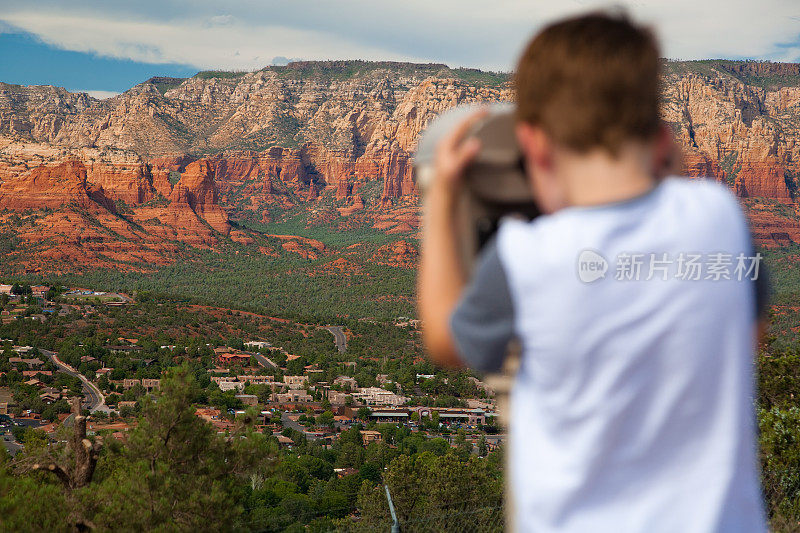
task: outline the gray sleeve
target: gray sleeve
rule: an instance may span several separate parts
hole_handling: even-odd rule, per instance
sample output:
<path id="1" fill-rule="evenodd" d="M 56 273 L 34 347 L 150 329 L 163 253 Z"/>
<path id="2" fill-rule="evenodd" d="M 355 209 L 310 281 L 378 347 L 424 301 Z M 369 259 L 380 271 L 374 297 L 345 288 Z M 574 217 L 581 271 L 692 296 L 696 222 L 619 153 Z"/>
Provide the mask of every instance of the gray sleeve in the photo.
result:
<path id="1" fill-rule="evenodd" d="M 499 258 L 496 243 L 493 238 L 484 248 L 480 256 L 472 279 L 463 294 L 450 319 L 450 330 L 460 357 L 467 366 L 480 371 L 496 371 L 500 369 L 506 356 L 507 346 L 514 335 L 514 316 L 511 298 L 505 272 Z"/>

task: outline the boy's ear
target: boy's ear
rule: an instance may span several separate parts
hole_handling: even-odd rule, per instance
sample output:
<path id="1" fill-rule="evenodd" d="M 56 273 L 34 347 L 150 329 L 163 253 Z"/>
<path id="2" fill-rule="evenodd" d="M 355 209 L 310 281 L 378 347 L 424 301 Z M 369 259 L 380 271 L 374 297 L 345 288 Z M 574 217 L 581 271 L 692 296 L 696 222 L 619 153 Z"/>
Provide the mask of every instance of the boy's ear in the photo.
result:
<path id="1" fill-rule="evenodd" d="M 654 173 L 657 178 L 662 178 L 667 176 L 680 174 L 682 170 L 682 154 L 679 144 L 675 141 L 673 129 L 666 123 L 662 122 L 656 135 L 654 146 Z"/>
<path id="2" fill-rule="evenodd" d="M 517 140 L 528 168 L 550 169 L 552 162 L 552 144 L 547 136 L 542 129 L 525 122 L 518 122 L 515 129 Z"/>

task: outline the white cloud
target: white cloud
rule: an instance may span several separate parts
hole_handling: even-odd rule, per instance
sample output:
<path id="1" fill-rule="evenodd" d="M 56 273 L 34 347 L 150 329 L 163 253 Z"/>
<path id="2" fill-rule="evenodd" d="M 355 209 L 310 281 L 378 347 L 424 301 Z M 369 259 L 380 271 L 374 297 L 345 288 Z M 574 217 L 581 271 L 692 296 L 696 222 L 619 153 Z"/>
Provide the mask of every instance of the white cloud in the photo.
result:
<path id="1" fill-rule="evenodd" d="M 519 49 L 535 30 L 555 18 L 580 11 L 608 6 L 608 1 L 580 0 L 519 1 L 515 0 L 408 0 L 392 3 L 369 0 L 338 0 L 334 3 L 311 0 L 237 0 L 224 3 L 225 13 L 219 13 L 220 4 L 212 0 L 193 0 L 190 11 L 183 0 L 144 0 L 128 5 L 87 0 L 74 0 L 66 10 L 57 0 L 42 0 L 48 7 L 19 2 L 19 7 L 4 6 L 0 20 L 34 34 L 46 42 L 65 49 L 148 62 L 189 64 L 200 68 L 257 69 L 279 56 L 324 59 L 354 58 L 445 62 L 452 65 L 509 70 L 513 65 Z M 796 60 L 800 57 L 800 3 L 796 0 L 626 0 L 622 2 L 637 20 L 653 24 L 662 39 L 664 52 L 667 57 L 690 59 L 720 57 Z"/>
<path id="2" fill-rule="evenodd" d="M 68 89 L 68 91 L 74 93 L 83 92 L 87 93 L 91 97 L 102 100 L 116 96 L 120 94 L 119 92 L 102 90 L 71 89 Z"/>
<path id="3" fill-rule="evenodd" d="M 231 15 L 216 15 L 218 16 L 213 16 L 209 18 L 206 22 L 207 26 L 224 26 L 232 24 L 236 19 Z"/>
<path id="4" fill-rule="evenodd" d="M 244 25 L 233 21 L 224 25 L 205 26 L 203 21 L 188 20 L 174 23 L 151 21 L 140 21 L 38 12 L 19 12 L 0 15 L 6 22 L 36 35 L 47 43 L 67 50 L 96 53 L 100 55 L 151 63 L 174 63 L 189 64 L 200 68 L 253 69 L 263 67 L 275 56 L 302 57 L 324 59 L 350 58 L 379 59 L 420 59 L 402 55 L 378 46 L 364 46 L 350 41 L 346 37 L 317 31 L 269 25 L 261 26 Z"/>

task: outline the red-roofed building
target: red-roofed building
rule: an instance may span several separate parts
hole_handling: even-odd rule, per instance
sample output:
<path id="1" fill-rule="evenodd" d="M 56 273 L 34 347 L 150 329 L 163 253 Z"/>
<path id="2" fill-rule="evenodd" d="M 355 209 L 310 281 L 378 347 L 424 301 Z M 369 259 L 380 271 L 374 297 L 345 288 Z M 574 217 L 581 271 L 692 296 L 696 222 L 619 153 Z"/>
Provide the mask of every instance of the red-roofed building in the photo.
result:
<path id="1" fill-rule="evenodd" d="M 250 355 L 246 354 L 230 353 L 222 353 L 217 356 L 218 362 L 223 365 L 231 365 L 236 364 L 245 365 L 249 364 L 250 359 Z"/>
<path id="2" fill-rule="evenodd" d="M 49 291 L 49 287 L 45 286 L 33 286 L 31 287 L 32 295 L 35 297 L 45 298 L 48 291 Z"/>

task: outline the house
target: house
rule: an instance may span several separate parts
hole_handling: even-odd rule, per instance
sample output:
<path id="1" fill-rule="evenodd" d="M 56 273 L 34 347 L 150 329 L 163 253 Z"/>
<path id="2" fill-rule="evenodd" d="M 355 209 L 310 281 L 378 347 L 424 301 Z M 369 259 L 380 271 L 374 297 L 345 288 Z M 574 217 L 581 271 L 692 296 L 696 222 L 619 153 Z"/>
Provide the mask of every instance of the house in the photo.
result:
<path id="1" fill-rule="evenodd" d="M 237 375 L 237 380 L 241 382 L 250 382 L 250 384 L 267 384 L 272 383 L 272 376 L 262 375 Z"/>
<path id="2" fill-rule="evenodd" d="M 34 297 L 45 298 L 49 290 L 49 287 L 45 286 L 32 286 L 31 288 L 32 294 Z"/>
<path id="3" fill-rule="evenodd" d="M 236 389 L 234 390 L 243 391 L 245 384 L 241 382 L 229 381 L 218 381 L 218 386 L 222 392 Z"/>
<path id="4" fill-rule="evenodd" d="M 425 416 L 434 412 L 438 412 L 440 421 L 446 424 L 454 422 L 465 423 L 472 426 L 483 425 L 486 423 L 486 417 L 487 413 L 482 409 L 445 408 L 426 408 L 418 410 L 420 417 Z"/>
<path id="5" fill-rule="evenodd" d="M 359 399 L 367 405 L 384 406 L 397 406 L 405 404 L 409 398 L 398 395 L 390 391 L 376 387 L 360 388 L 355 394 L 354 392 L 353 397 Z"/>
<path id="6" fill-rule="evenodd" d="M 255 349 L 271 348 L 271 344 L 269 342 L 261 341 L 252 341 L 244 343 L 244 346 L 248 348 Z"/>
<path id="7" fill-rule="evenodd" d="M 141 383 L 144 388 L 149 391 L 156 390 L 160 389 L 160 379 L 150 379 L 144 378 L 146 379 L 142 379 Z"/>
<path id="8" fill-rule="evenodd" d="M 274 435 L 278 441 L 279 445 L 290 446 L 294 444 L 294 441 L 290 438 L 280 434 L 276 434 L 278 435 Z"/>
<path id="9" fill-rule="evenodd" d="M 291 403 L 309 403 L 314 399 L 306 391 L 299 389 L 298 390 L 294 390 L 284 393 L 273 393 L 270 397 L 271 402 L 282 404 Z"/>
<path id="10" fill-rule="evenodd" d="M 360 432 L 362 439 L 363 443 L 365 446 L 373 442 L 378 442 L 378 443 L 382 442 L 382 436 L 379 431 L 369 430 L 362 430 Z"/>
<path id="11" fill-rule="evenodd" d="M 23 371 L 22 373 L 23 377 L 34 377 L 38 375 L 51 376 L 52 376 L 52 371 L 38 370 L 31 370 L 27 371 Z"/>
<path id="12" fill-rule="evenodd" d="M 327 397 L 328 401 L 333 405 L 345 405 L 347 397 L 349 394 L 345 392 L 333 391 L 333 390 L 328 392 Z"/>
<path id="13" fill-rule="evenodd" d="M 39 395 L 40 398 L 45 404 L 50 405 L 57 401 L 61 398 L 61 394 L 56 392 L 57 393 L 49 392 L 44 392 Z"/>
<path id="14" fill-rule="evenodd" d="M 353 419 L 349 416 L 345 415 L 335 415 L 334 417 L 334 421 L 344 425 L 348 425 L 353 423 Z"/>
<path id="15" fill-rule="evenodd" d="M 115 354 L 131 354 L 141 352 L 144 348 L 140 346 L 124 345 L 110 345 L 108 346 L 104 346 L 104 348 Z"/>
<path id="16" fill-rule="evenodd" d="M 24 382 L 26 385 L 39 387 L 43 385 L 45 385 L 39 380 L 34 378 Z"/>
<path id="17" fill-rule="evenodd" d="M 308 383 L 308 375 L 302 375 L 300 376 L 284 376 L 284 381 L 291 389 L 295 389 L 304 388 Z"/>
<path id="18" fill-rule="evenodd" d="M 249 406 L 253 406 L 257 405 L 258 401 L 258 397 L 256 395 L 246 394 L 238 394 L 234 397 L 242 401 L 243 404 Z"/>
<path id="19" fill-rule="evenodd" d="M 239 353 L 222 353 L 217 356 L 218 363 L 225 365 L 233 365 L 237 364 L 242 365 L 248 365 L 251 357 L 249 354 Z"/>
<path id="20" fill-rule="evenodd" d="M 355 378 L 348 376 L 341 375 L 333 380 L 333 385 L 338 385 L 346 389 L 354 390 L 359 386 Z"/>
<path id="21" fill-rule="evenodd" d="M 0 295 L 5 294 L 9 296 L 11 296 L 12 292 L 11 293 L 13 285 L 10 285 L 0 284 Z"/>
<path id="22" fill-rule="evenodd" d="M 337 478 L 341 479 L 346 476 L 357 474 L 358 470 L 354 468 L 350 467 L 344 468 L 334 468 L 334 472 L 337 474 Z"/>
<path id="23" fill-rule="evenodd" d="M 370 418 L 378 421 L 379 422 L 404 422 L 410 419 L 410 411 L 406 409 L 392 409 L 388 408 L 386 409 L 375 410 L 370 413 Z"/>
<path id="24" fill-rule="evenodd" d="M 125 408 L 123 407 L 135 408 L 136 402 L 137 401 L 121 401 L 117 403 L 117 408 L 120 409 Z"/>
<path id="25" fill-rule="evenodd" d="M 140 379 L 125 378 L 123 381 L 123 388 L 126 389 L 126 390 L 142 384 Z"/>
<path id="26" fill-rule="evenodd" d="M 215 420 L 219 420 L 221 412 L 220 410 L 211 408 L 197 408 L 195 414 L 199 417 L 209 422 L 213 422 Z"/>

